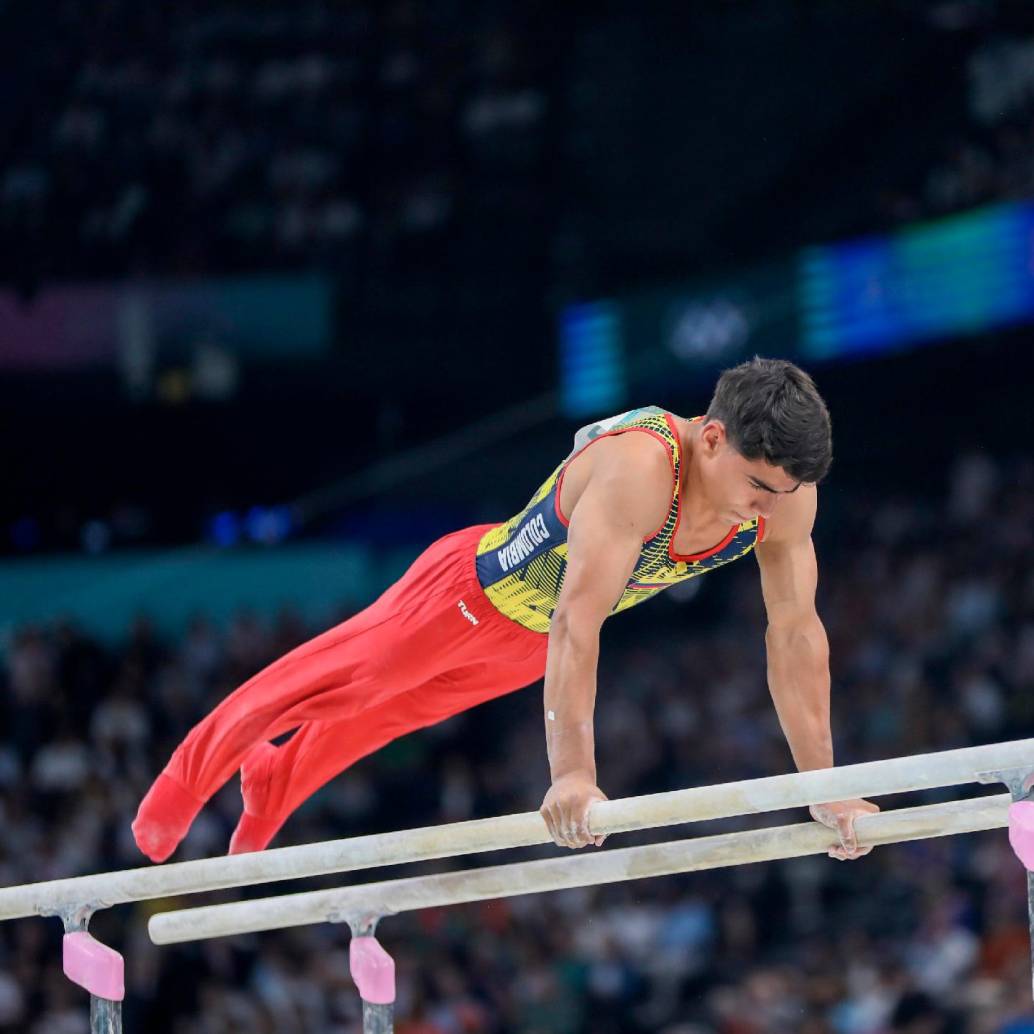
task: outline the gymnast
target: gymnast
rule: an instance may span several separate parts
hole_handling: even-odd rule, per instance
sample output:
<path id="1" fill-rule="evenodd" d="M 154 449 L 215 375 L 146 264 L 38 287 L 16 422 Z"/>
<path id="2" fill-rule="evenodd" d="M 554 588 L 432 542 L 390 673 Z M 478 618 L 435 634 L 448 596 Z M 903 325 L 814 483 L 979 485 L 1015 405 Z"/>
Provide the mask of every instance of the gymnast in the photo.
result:
<path id="1" fill-rule="evenodd" d="M 605 797 L 597 784 L 593 729 L 600 630 L 604 621 L 671 586 L 755 553 L 767 615 L 766 649 L 769 691 L 795 763 L 800 771 L 832 767 L 828 641 L 815 607 L 817 569 L 812 537 L 818 486 L 833 460 L 829 413 L 810 376 L 789 362 L 757 358 L 722 373 L 706 414 L 688 419 L 654 406 L 634 409 L 580 428 L 572 448 L 519 513 L 503 523 L 472 526 L 446 535 L 427 547 L 397 582 L 364 610 L 273 662 L 229 695 L 185 737 L 142 800 L 132 828 L 137 845 L 153 862 L 168 859 L 207 800 L 239 769 L 244 809 L 229 846 L 230 854 L 263 850 L 299 804 L 353 763 L 402 735 L 544 678 L 544 728 L 551 783 L 540 810 L 555 843 L 572 849 L 604 843 L 589 827 L 589 807 Z M 869 853 L 855 838 L 854 819 L 880 810 L 865 800 L 811 806 L 812 816 L 839 834 L 830 856 L 846 861 Z M 289 732 L 294 734 L 279 746 L 269 742 Z"/>

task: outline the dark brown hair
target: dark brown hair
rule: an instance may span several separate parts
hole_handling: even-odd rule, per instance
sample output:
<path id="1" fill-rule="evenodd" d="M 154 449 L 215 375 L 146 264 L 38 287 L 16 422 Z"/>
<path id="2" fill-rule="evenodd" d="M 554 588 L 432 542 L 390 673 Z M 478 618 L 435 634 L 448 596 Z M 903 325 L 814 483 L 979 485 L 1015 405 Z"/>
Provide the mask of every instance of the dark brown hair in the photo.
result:
<path id="1" fill-rule="evenodd" d="M 787 361 L 756 357 L 722 373 L 708 409 L 707 418 L 723 421 L 730 445 L 749 460 L 762 460 L 785 471 L 792 479 L 808 483 L 818 483 L 825 477 L 832 463 L 832 439 L 829 412 L 811 377 L 797 366 Z"/>

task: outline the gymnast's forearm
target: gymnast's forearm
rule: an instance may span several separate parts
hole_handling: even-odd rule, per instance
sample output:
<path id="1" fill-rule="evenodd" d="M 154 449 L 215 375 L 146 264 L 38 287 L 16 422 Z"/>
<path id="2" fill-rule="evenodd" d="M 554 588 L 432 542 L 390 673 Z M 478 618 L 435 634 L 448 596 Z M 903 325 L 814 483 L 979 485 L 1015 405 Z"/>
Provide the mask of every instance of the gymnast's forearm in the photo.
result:
<path id="1" fill-rule="evenodd" d="M 814 617 L 782 627 L 769 626 L 766 636 L 768 664 L 768 684 L 780 723 L 798 770 L 803 771 L 832 767 L 834 763 L 830 719 L 830 681 L 828 639 L 821 621 Z"/>
<path id="2" fill-rule="evenodd" d="M 575 630 L 567 621 L 555 620 L 550 630 L 545 677 L 544 703 L 546 744 L 552 781 L 574 773 L 586 775 L 595 783 L 596 777 L 593 725 L 599 645 L 599 629 Z"/>

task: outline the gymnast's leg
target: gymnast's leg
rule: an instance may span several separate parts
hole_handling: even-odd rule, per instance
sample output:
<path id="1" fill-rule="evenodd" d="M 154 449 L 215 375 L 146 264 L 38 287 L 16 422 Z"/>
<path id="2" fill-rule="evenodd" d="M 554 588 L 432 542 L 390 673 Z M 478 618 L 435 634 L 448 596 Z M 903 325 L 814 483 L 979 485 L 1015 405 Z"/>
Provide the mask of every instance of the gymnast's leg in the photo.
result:
<path id="1" fill-rule="evenodd" d="M 473 528 L 447 536 L 428 547 L 401 578 L 367 609 L 292 651 L 242 685 L 187 734 L 141 803 L 132 829 L 139 849 L 154 861 L 164 861 L 184 837 L 201 807 L 240 766 L 253 747 L 309 722 L 348 720 L 468 659 L 471 628 L 454 603 L 468 586 L 469 540 L 479 529 Z"/>
<path id="2" fill-rule="evenodd" d="M 432 679 L 424 685 L 397 695 L 349 720 L 306 722 L 285 745 L 278 748 L 269 743 L 258 744 L 245 760 L 241 775 L 244 812 L 230 842 L 230 854 L 264 849 L 290 815 L 317 790 L 360 759 L 402 735 L 436 723 L 483 702 L 525 686 L 543 676 L 543 663 L 539 658 L 512 663 L 477 663 Z"/>

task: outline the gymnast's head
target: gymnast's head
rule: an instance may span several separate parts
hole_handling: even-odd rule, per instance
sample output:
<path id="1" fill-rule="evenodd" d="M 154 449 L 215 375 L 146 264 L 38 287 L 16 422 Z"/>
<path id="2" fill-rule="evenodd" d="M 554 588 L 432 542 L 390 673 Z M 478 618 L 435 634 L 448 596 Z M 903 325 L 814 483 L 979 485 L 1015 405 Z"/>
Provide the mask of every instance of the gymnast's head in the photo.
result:
<path id="1" fill-rule="evenodd" d="M 771 515 L 782 496 L 796 492 L 799 487 L 818 484 L 827 474 L 832 462 L 832 439 L 829 412 L 809 374 L 787 361 L 756 357 L 722 373 L 704 419 L 696 425 L 693 452 L 701 489 L 710 504 L 723 518 L 737 523 Z"/>

